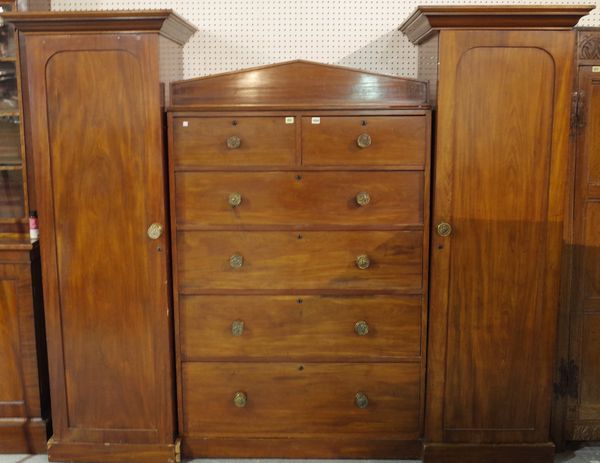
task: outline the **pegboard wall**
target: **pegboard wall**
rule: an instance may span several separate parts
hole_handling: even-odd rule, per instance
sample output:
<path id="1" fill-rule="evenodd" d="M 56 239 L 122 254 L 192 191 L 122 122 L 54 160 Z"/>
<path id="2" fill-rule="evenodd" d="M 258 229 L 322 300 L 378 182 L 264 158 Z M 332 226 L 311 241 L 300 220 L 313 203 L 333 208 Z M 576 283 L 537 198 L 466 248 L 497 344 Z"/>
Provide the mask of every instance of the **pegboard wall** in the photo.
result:
<path id="1" fill-rule="evenodd" d="M 598 0 L 566 0 L 555 2 L 528 0 L 499 1 L 495 0 L 360 0 L 166 0 L 51 0 L 52 10 L 97 10 L 171 8 L 200 29 L 184 47 L 184 77 L 188 78 L 295 59 L 303 59 L 358 68 L 375 72 L 412 77 L 416 77 L 417 49 L 396 29 L 419 4 L 597 4 Z M 600 6 L 580 22 L 579 26 L 600 26 Z"/>

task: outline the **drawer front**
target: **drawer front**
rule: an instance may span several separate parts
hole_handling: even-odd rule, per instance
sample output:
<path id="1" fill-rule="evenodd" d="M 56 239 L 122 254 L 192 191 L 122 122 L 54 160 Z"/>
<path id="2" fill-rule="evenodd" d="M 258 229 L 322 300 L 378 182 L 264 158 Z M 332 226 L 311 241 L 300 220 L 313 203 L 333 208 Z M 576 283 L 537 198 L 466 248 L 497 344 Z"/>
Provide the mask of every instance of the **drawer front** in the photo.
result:
<path id="1" fill-rule="evenodd" d="M 372 433 L 407 438 L 417 438 L 419 433 L 420 399 L 420 366 L 416 363 L 382 364 L 341 364 L 323 363 L 319 364 L 281 363 L 264 364 L 256 363 L 184 363 L 182 369 L 183 390 L 184 434 L 264 436 L 289 436 L 289 434 L 352 433 L 368 434 Z M 366 408 L 357 407 L 357 393 L 365 394 L 368 404 L 361 395 L 358 402 Z M 237 396 L 237 406 L 234 400 L 237 392 L 244 394 Z"/>
<path id="2" fill-rule="evenodd" d="M 295 165 L 296 148 L 296 124 L 285 124 L 285 117 L 280 117 L 191 117 L 187 118 L 179 117 L 173 119 L 173 147 L 175 168 L 188 167 L 223 167 L 272 165 L 277 166 Z"/>
<path id="3" fill-rule="evenodd" d="M 422 286 L 422 232 L 403 231 L 391 232 L 371 231 L 303 232 L 240 232 L 206 231 L 202 232 L 178 232 L 177 239 L 180 289 L 184 292 L 228 289 L 232 290 L 321 289 L 405 290 L 420 290 Z"/>
<path id="4" fill-rule="evenodd" d="M 359 117 L 349 116 L 329 117 L 320 117 L 319 124 L 313 124 L 313 117 L 303 117 L 302 126 L 303 164 L 309 166 L 338 166 L 342 165 L 373 166 L 405 166 L 413 168 L 424 168 L 428 134 L 426 116 L 371 116 Z"/>
<path id="5" fill-rule="evenodd" d="M 421 296 L 359 296 L 341 297 L 303 296 L 180 296 L 180 332 L 181 352 L 184 360 L 239 359 L 270 360 L 363 361 L 419 357 L 421 345 Z"/>
<path id="6" fill-rule="evenodd" d="M 181 172 L 176 175 L 176 207 L 178 224 L 195 225 L 236 225 L 241 224 L 274 225 L 312 224 L 317 225 L 382 225 L 423 224 L 423 172 L 305 172 L 211 173 Z"/>

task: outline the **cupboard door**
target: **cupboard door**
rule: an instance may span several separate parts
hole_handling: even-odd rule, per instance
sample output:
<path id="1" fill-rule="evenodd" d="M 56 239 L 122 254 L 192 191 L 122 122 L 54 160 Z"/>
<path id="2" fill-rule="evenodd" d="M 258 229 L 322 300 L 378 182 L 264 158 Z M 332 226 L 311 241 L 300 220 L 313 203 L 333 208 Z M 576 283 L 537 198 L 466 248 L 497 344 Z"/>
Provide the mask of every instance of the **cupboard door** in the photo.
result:
<path id="1" fill-rule="evenodd" d="M 45 299 L 46 303 L 54 427 L 56 441 L 147 443 L 173 443 L 173 410 L 166 241 L 164 234 L 154 241 L 147 236 L 147 229 L 151 223 L 166 224 L 160 103 L 157 80 L 148 76 L 158 76 L 157 54 L 152 52 L 156 37 L 119 34 L 81 35 L 34 35 L 25 37 L 29 108 L 35 108 L 31 115 L 31 148 L 35 161 L 36 187 L 39 197 Z"/>
<path id="2" fill-rule="evenodd" d="M 436 176 L 433 224 L 449 223 L 453 230 L 448 237 L 434 231 L 431 268 L 430 347 L 430 440 L 442 439 L 448 442 L 526 442 L 547 440 L 556 329 L 562 230 L 562 218 L 567 164 L 573 36 L 571 32 L 445 31 L 440 39 L 440 74 Z"/>

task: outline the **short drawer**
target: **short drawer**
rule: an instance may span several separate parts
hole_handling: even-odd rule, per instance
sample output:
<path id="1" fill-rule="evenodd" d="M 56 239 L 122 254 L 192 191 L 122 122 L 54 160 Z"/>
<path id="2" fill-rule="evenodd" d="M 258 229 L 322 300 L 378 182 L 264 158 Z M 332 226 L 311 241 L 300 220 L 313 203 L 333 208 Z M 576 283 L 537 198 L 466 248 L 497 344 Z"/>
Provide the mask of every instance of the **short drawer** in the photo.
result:
<path id="1" fill-rule="evenodd" d="M 295 165 L 296 147 L 296 131 L 295 124 L 286 124 L 285 117 L 238 117 L 173 117 L 173 151 L 175 168 L 200 167 L 271 166 Z"/>
<path id="2" fill-rule="evenodd" d="M 402 231 L 268 232 L 240 231 L 192 231 L 177 233 L 178 265 L 180 291 L 187 292 L 228 289 L 233 290 L 320 289 L 401 290 L 418 291 L 422 286 L 422 232 Z"/>
<path id="3" fill-rule="evenodd" d="M 287 437 L 291 434 L 356 433 L 362 435 L 375 433 L 396 437 L 417 438 L 420 427 L 420 365 L 416 363 L 377 364 L 291 363 L 183 363 L 182 370 L 184 422 L 184 435 L 218 435 L 256 437 Z"/>
<path id="4" fill-rule="evenodd" d="M 214 225 L 293 225 L 298 224 L 321 225 L 421 225 L 423 221 L 423 171 L 410 172 L 224 172 L 218 173 L 180 172 L 176 174 L 176 212 L 178 224 L 207 226 Z"/>
<path id="5" fill-rule="evenodd" d="M 342 166 L 346 165 L 365 166 L 401 166 L 411 168 L 424 168 L 427 145 L 429 135 L 427 118 L 423 116 L 327 116 L 318 118 L 317 124 L 314 117 L 302 117 L 302 154 L 303 164 L 307 166 Z"/>
<path id="6" fill-rule="evenodd" d="M 337 361 L 367 361 L 419 357 L 421 348 L 421 318 L 422 308 L 420 296 L 384 296 L 289 296 L 181 296 L 179 304 L 181 353 L 183 360 L 242 359 Z"/>

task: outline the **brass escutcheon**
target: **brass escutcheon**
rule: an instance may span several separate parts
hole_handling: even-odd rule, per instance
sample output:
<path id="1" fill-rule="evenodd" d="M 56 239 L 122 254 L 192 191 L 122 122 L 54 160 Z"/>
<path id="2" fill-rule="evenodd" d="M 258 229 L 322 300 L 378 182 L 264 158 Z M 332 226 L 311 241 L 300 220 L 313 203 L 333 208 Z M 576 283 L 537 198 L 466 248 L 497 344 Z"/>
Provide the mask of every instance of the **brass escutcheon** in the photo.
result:
<path id="1" fill-rule="evenodd" d="M 369 204 L 371 199 L 369 193 L 365 192 L 359 192 L 356 196 L 356 203 L 360 206 L 364 206 Z"/>
<path id="2" fill-rule="evenodd" d="M 233 336 L 240 336 L 243 334 L 244 328 L 244 321 L 240 320 L 234 320 L 232 323 L 231 327 L 231 331 Z"/>
<path id="3" fill-rule="evenodd" d="M 356 334 L 360 336 L 364 336 L 368 334 L 369 332 L 369 326 L 367 322 L 363 320 L 356 322 L 355 325 L 354 329 Z"/>
<path id="4" fill-rule="evenodd" d="M 368 256 L 366 255 L 358 255 L 356 259 L 356 264 L 359 269 L 367 269 L 370 265 L 370 260 Z"/>
<path id="5" fill-rule="evenodd" d="M 356 393 L 355 398 L 355 404 L 358 408 L 362 409 L 366 408 L 369 404 L 368 396 L 364 393 L 360 391 Z"/>
<path id="6" fill-rule="evenodd" d="M 239 148 L 241 144 L 241 140 L 240 137 L 236 136 L 230 136 L 229 138 L 228 136 L 226 143 L 228 148 L 231 149 L 235 149 Z"/>
<path id="7" fill-rule="evenodd" d="M 241 268 L 243 265 L 244 261 L 243 256 L 242 256 L 238 254 L 235 254 L 230 257 L 230 266 L 233 268 Z"/>
<path id="8" fill-rule="evenodd" d="M 361 148 L 366 148 L 370 146 L 372 142 L 371 136 L 367 133 L 363 133 L 358 136 L 357 141 L 357 145 Z"/>
<path id="9" fill-rule="evenodd" d="M 228 202 L 231 207 L 235 207 L 240 205 L 242 201 L 242 197 L 240 193 L 236 192 L 234 192 L 229 194 L 228 198 Z"/>
<path id="10" fill-rule="evenodd" d="M 440 236 L 445 237 L 449 236 L 452 232 L 452 227 L 449 223 L 443 222 L 437 225 L 437 231 Z"/>
<path id="11" fill-rule="evenodd" d="M 240 391 L 239 391 L 234 394 L 233 402 L 236 407 L 241 408 L 245 407 L 247 403 L 247 397 L 245 393 Z"/>

